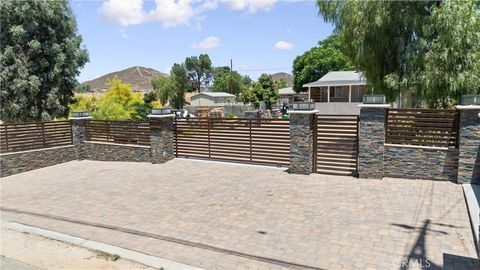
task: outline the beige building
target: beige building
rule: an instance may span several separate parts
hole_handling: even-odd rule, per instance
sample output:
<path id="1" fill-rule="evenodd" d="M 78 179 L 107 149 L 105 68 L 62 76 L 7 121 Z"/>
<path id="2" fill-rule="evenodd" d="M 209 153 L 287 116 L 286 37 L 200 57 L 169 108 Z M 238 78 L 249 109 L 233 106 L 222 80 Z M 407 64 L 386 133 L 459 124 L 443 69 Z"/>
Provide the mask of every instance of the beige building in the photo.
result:
<path id="1" fill-rule="evenodd" d="M 307 84 L 304 84 L 303 87 L 308 89 L 308 99 L 315 102 L 315 107 L 319 112 L 321 114 L 345 114 L 358 115 L 360 111 L 358 105 L 362 103 L 363 95 L 371 93 L 371 89 L 363 75 L 362 72 L 350 71 L 333 71 L 328 73 L 318 80 Z"/>
<path id="2" fill-rule="evenodd" d="M 214 106 L 231 105 L 235 104 L 235 100 L 236 96 L 235 95 L 223 92 L 204 92 L 191 96 L 191 102 L 190 102 L 192 106 Z"/>

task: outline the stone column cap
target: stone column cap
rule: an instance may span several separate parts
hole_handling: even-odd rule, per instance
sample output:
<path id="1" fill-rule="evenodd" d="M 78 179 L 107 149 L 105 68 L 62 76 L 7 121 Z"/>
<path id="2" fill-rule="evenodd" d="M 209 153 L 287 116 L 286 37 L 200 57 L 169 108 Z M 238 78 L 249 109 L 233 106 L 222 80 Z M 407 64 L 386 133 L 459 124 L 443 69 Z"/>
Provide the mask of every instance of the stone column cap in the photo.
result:
<path id="1" fill-rule="evenodd" d="M 367 104 L 361 103 L 363 104 L 359 104 L 358 107 L 363 108 L 389 108 L 392 106 L 389 104 Z"/>
<path id="2" fill-rule="evenodd" d="M 156 119 L 167 118 L 171 117 L 171 118 L 175 117 L 175 114 L 159 115 L 155 115 L 149 114 L 151 115 L 146 116 L 151 119 Z"/>
<path id="3" fill-rule="evenodd" d="M 480 110 L 480 105 L 459 105 L 455 106 L 456 109 L 461 110 Z"/>
<path id="4" fill-rule="evenodd" d="M 290 114 L 315 114 L 319 112 L 319 110 L 288 110 L 287 113 Z"/>
<path id="5" fill-rule="evenodd" d="M 87 117 L 70 117 L 69 120 L 84 120 L 91 119 L 93 118 L 89 116 Z"/>

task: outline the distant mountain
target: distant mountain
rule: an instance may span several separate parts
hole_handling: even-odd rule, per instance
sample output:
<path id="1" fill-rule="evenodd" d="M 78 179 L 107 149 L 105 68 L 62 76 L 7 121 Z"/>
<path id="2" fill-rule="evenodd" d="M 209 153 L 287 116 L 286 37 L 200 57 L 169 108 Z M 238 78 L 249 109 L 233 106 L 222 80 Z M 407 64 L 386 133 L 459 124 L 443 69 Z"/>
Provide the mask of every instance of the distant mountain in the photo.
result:
<path id="1" fill-rule="evenodd" d="M 107 87 L 106 84 L 108 80 L 116 76 L 123 82 L 131 85 L 133 91 L 139 91 L 144 92 L 153 90 L 151 84 L 151 80 L 155 78 L 168 76 L 167 74 L 163 73 L 151 68 L 142 67 L 138 66 L 134 66 L 120 71 L 112 72 L 95 79 L 81 83 L 78 89 L 78 92 L 101 92 L 105 91 Z"/>
<path id="2" fill-rule="evenodd" d="M 293 75 L 283 72 L 279 72 L 277 73 L 271 74 L 273 80 L 277 80 L 284 79 L 287 84 L 288 87 L 293 86 Z"/>

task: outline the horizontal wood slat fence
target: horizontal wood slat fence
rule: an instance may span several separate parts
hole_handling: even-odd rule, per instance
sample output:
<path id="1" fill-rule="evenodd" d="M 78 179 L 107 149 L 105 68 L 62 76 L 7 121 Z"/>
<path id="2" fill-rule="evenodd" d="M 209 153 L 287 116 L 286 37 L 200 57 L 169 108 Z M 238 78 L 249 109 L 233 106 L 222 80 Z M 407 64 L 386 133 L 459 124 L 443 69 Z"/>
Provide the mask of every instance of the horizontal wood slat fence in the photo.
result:
<path id="1" fill-rule="evenodd" d="M 72 138 L 72 130 L 70 121 L 52 121 L 48 122 L 29 123 L 13 124 L 0 124 L 0 153 L 23 151 L 46 148 L 69 145 L 73 145 Z"/>
<path id="2" fill-rule="evenodd" d="M 86 139 L 89 141 L 106 142 L 110 143 L 127 144 L 150 146 L 150 126 L 149 121 L 119 121 L 97 120 L 87 120 L 85 127 Z"/>
<path id="3" fill-rule="evenodd" d="M 318 173 L 341 175 L 350 175 L 354 176 L 358 175 L 358 139 L 359 115 L 316 115 L 314 127 L 314 164 Z"/>
<path id="4" fill-rule="evenodd" d="M 175 119 L 175 153 L 177 157 L 190 157 L 263 164 L 288 165 L 290 160 L 290 127 L 289 120 L 279 119 L 251 119 L 239 118 L 235 119 L 217 118 L 209 118 L 197 119 Z"/>
<path id="5" fill-rule="evenodd" d="M 391 144 L 426 146 L 441 147 L 458 147 L 459 112 L 455 110 L 431 109 L 390 109 L 387 111 L 386 124 L 386 135 L 385 142 Z"/>

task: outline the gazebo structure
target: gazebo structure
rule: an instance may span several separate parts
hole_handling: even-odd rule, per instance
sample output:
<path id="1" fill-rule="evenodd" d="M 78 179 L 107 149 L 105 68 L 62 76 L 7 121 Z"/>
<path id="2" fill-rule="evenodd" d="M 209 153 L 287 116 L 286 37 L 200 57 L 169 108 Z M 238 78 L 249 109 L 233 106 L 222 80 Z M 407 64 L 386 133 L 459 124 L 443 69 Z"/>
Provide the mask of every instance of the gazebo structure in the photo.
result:
<path id="1" fill-rule="evenodd" d="M 318 80 L 314 82 L 308 83 L 303 85 L 304 88 L 308 88 L 308 99 L 315 101 L 315 108 L 322 114 L 359 114 L 358 104 L 362 102 L 363 95 L 368 94 L 371 89 L 363 75 L 362 72 L 352 71 L 333 71 L 328 73 Z"/>

